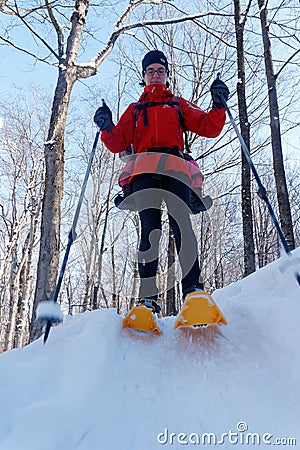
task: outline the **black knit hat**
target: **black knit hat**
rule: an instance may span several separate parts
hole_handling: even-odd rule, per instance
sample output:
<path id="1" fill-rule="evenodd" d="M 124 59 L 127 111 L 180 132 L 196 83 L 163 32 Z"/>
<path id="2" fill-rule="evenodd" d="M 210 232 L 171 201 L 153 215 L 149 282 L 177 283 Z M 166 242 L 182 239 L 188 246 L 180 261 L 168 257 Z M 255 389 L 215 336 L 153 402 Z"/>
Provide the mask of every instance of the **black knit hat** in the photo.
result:
<path id="1" fill-rule="evenodd" d="M 145 56 L 142 61 L 142 65 L 143 73 L 144 74 L 147 67 L 152 64 L 157 63 L 162 64 L 165 68 L 168 72 L 169 71 L 168 66 L 168 62 L 166 57 L 163 52 L 162 52 L 158 50 L 155 50 L 148 52 Z"/>

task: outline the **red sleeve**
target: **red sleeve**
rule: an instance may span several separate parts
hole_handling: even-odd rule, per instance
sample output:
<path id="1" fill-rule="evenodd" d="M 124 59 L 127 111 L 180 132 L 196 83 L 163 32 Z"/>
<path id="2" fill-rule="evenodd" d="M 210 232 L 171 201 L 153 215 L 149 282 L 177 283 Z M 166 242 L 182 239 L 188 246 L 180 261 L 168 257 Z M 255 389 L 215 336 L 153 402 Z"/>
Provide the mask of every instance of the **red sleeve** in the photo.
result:
<path id="1" fill-rule="evenodd" d="M 218 108 L 212 109 L 207 113 L 203 111 L 195 105 L 181 98 L 180 107 L 182 111 L 183 116 L 185 125 L 188 131 L 191 131 L 201 136 L 209 138 L 214 138 L 218 136 L 221 132 L 224 126 L 226 118 L 225 108 L 217 109 Z"/>
<path id="2" fill-rule="evenodd" d="M 134 118 L 134 106 L 132 103 L 125 111 L 116 125 L 114 125 L 106 130 L 102 130 L 101 135 L 101 140 L 110 151 L 114 153 L 119 153 L 129 146 L 133 143 L 134 127 L 135 129 Z"/>

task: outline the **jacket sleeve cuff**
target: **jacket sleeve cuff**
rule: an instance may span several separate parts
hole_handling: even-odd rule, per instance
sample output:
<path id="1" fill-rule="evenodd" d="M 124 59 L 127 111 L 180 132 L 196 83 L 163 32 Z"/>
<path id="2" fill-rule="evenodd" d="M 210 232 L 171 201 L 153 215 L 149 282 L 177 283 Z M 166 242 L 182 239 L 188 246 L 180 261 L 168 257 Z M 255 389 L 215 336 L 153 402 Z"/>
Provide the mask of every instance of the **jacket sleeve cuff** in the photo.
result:
<path id="1" fill-rule="evenodd" d="M 110 123 L 106 129 L 104 130 L 107 132 L 111 132 L 115 126 L 113 123 Z"/>
<path id="2" fill-rule="evenodd" d="M 112 123 L 110 123 L 107 127 L 102 129 L 101 132 L 105 134 L 105 132 L 111 133 L 110 132 L 114 129 L 115 125 Z"/>
<path id="3" fill-rule="evenodd" d="M 221 109 L 222 109 L 226 108 L 222 105 L 223 106 L 217 106 L 217 105 L 213 103 L 212 108 L 212 110 L 217 111 Z"/>

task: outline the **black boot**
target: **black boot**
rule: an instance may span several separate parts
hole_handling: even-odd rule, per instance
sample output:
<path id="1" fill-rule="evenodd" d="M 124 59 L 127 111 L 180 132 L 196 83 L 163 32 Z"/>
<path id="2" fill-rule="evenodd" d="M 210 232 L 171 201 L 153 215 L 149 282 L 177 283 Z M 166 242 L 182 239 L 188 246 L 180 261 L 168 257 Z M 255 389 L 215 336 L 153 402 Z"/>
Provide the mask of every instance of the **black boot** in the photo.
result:
<path id="1" fill-rule="evenodd" d="M 204 287 L 203 283 L 198 283 L 197 285 L 193 285 L 183 291 L 183 299 L 185 299 L 186 295 L 192 292 L 199 292 L 204 291 Z"/>
<path id="2" fill-rule="evenodd" d="M 156 299 L 146 298 L 148 297 L 143 297 L 138 300 L 137 305 L 142 305 L 152 310 L 153 313 L 159 314 L 161 310 L 161 308 Z"/>

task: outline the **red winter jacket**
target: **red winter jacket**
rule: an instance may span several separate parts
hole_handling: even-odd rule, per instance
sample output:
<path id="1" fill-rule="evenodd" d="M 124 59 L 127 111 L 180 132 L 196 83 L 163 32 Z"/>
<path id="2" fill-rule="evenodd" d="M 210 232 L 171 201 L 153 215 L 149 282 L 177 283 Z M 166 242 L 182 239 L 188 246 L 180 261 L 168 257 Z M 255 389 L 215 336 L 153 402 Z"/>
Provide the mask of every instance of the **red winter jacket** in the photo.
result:
<path id="1" fill-rule="evenodd" d="M 180 122 L 178 112 L 174 107 L 162 104 L 154 106 L 147 107 L 148 123 L 145 127 L 143 111 L 136 112 L 136 104 L 132 103 L 125 111 L 116 125 L 102 131 L 101 136 L 101 140 L 111 152 L 116 153 L 122 152 L 126 148 L 132 145 L 136 154 L 144 152 L 148 149 L 159 148 L 179 148 L 182 152 L 184 148 L 183 131 Z M 193 132 L 201 136 L 212 138 L 217 137 L 222 131 L 225 121 L 225 108 L 219 109 L 213 109 L 206 113 L 193 104 L 182 98 L 180 98 L 179 104 L 186 130 Z M 139 100 L 139 103 L 158 102 L 170 102 L 174 96 L 171 91 L 166 89 L 166 85 L 162 84 L 152 84 L 145 87 L 144 91 Z M 159 154 L 152 154 L 151 157 L 143 158 L 147 155 L 141 155 L 139 167 L 135 169 L 135 173 L 154 172 L 158 162 Z M 166 170 L 173 170 L 187 172 L 182 166 L 184 163 L 181 159 L 170 155 L 168 162 L 165 167 Z"/>

